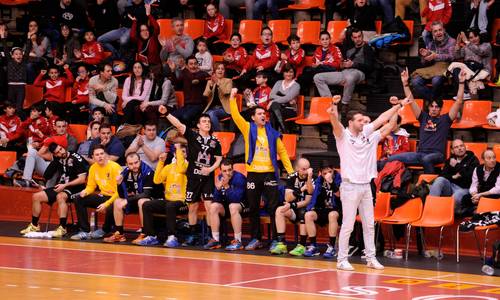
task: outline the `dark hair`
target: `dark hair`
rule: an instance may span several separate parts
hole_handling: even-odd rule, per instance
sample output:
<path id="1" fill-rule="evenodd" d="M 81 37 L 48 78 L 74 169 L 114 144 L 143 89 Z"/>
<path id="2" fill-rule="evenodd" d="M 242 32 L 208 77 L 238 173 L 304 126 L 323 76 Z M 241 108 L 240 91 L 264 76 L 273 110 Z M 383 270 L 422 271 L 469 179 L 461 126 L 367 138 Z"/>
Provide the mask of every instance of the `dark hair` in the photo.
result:
<path id="1" fill-rule="evenodd" d="M 352 110 L 347 113 L 346 118 L 348 121 L 352 121 L 354 120 L 354 116 L 358 114 L 364 115 L 363 114 L 361 111 L 356 110 Z"/>
<path id="2" fill-rule="evenodd" d="M 241 43 L 242 39 L 242 38 L 240 34 L 238 33 L 233 33 L 230 38 L 231 39 L 236 36 L 237 37 L 238 37 Z"/>
<path id="3" fill-rule="evenodd" d="M 62 57 L 63 53 L 64 53 L 65 47 L 66 42 L 71 40 L 74 36 L 72 28 L 66 24 L 64 24 L 64 23 L 60 25 L 60 38 L 57 44 L 57 55 Z M 68 37 L 66 38 L 63 36 L 62 31 L 63 27 L 67 27 L 69 31 Z"/>
<path id="4" fill-rule="evenodd" d="M 156 129 L 158 125 L 157 124 L 154 120 L 147 120 L 144 125 L 144 127 L 147 126 L 155 126 Z"/>
<path id="5" fill-rule="evenodd" d="M 484 42 L 483 35 L 480 34 L 480 32 L 479 28 L 475 27 L 473 27 L 466 30 L 466 34 L 467 38 L 469 38 L 469 34 L 472 33 L 475 35 L 473 36 L 479 36 L 480 40 L 479 43 L 483 43 Z"/>
<path id="6" fill-rule="evenodd" d="M 128 153 L 125 157 L 125 161 L 126 160 L 130 157 L 135 156 L 140 160 L 140 157 L 138 153 L 136 152 L 132 152 Z"/>
<path id="7" fill-rule="evenodd" d="M 37 111 L 41 113 L 42 113 L 44 109 L 44 105 L 42 104 L 34 104 L 36 105 L 32 105 L 30 109 L 30 111 L 36 110 Z"/>
<path id="8" fill-rule="evenodd" d="M 9 107 L 16 108 L 16 105 L 9 101 L 4 101 L 3 104 L 3 108 L 4 110 Z"/>
<path id="9" fill-rule="evenodd" d="M 142 67 L 142 74 L 140 75 L 141 79 L 141 82 L 140 95 L 142 95 L 144 91 L 144 88 L 145 82 L 147 78 L 146 74 L 147 74 L 146 66 L 141 62 L 140 61 L 136 61 L 133 65 L 138 64 Z M 130 76 L 130 82 L 129 91 L 128 91 L 130 96 L 134 96 L 133 95 L 135 88 L 136 75 L 132 72 Z"/>
<path id="10" fill-rule="evenodd" d="M 287 41 L 290 46 L 291 44 L 291 42 L 294 41 L 299 41 L 300 43 L 300 39 L 296 34 L 292 34 L 288 36 Z"/>
<path id="11" fill-rule="evenodd" d="M 329 168 L 334 169 L 334 168 L 333 164 L 329 161 L 327 160 L 323 160 L 320 165 L 319 170 L 321 171 L 327 168 Z"/>
<path id="12" fill-rule="evenodd" d="M 221 166 L 223 165 L 228 166 L 232 166 L 233 164 L 233 163 L 232 159 L 228 158 L 223 158 L 220 164 Z"/>
<path id="13" fill-rule="evenodd" d="M 92 114 L 97 111 L 99 111 L 104 115 L 106 114 L 105 109 L 102 107 L 96 107 L 92 110 Z"/>
<path id="14" fill-rule="evenodd" d="M 104 72 L 106 66 L 109 66 L 112 70 L 112 68 L 111 64 L 107 63 L 104 63 L 97 65 L 97 69 L 98 73 L 100 73 Z"/>
<path id="15" fill-rule="evenodd" d="M 443 100 L 440 98 L 432 98 L 428 103 L 427 107 L 428 106 L 430 106 L 434 101 L 440 109 L 441 108 L 443 107 Z"/>
<path id="16" fill-rule="evenodd" d="M 352 27 L 350 31 L 350 35 L 349 38 L 352 38 L 352 34 L 355 33 L 361 33 L 363 36 L 363 31 L 361 29 L 354 27 Z"/>
<path id="17" fill-rule="evenodd" d="M 100 130 L 101 122 L 97 121 L 92 121 L 91 123 L 90 121 L 89 128 L 91 128 L 95 125 L 98 124 L 99 126 L 99 128 Z"/>
<path id="18" fill-rule="evenodd" d="M 110 124 L 108 123 L 102 123 L 100 127 L 100 130 L 107 128 L 111 130 L 112 132 L 112 128 Z"/>
<path id="19" fill-rule="evenodd" d="M 94 157 L 92 156 L 94 155 L 96 150 L 101 149 L 106 153 L 107 153 L 105 147 L 101 144 L 94 144 L 94 147 L 93 145 L 91 153 L 92 155 L 90 156 Z"/>
<path id="20" fill-rule="evenodd" d="M 324 30 L 320 32 L 319 37 L 323 36 L 321 35 L 327 35 L 330 39 L 331 37 L 331 36 L 329 32 L 325 30 Z"/>
<path id="21" fill-rule="evenodd" d="M 57 106 L 58 104 L 48 101 L 45 105 L 45 109 L 47 109 L 48 108 L 51 112 L 55 114 L 56 110 L 57 110 Z"/>
<path id="22" fill-rule="evenodd" d="M 201 37 L 197 40 L 196 45 L 200 44 L 198 43 L 204 43 L 207 47 L 208 45 L 207 40 L 205 38 Z"/>
<path id="23" fill-rule="evenodd" d="M 194 59 L 197 63 L 197 60 L 195 56 L 193 55 L 189 56 L 186 60 L 187 63 L 189 60 L 193 60 Z"/>
<path id="24" fill-rule="evenodd" d="M 206 113 L 202 113 L 199 117 L 197 121 L 197 124 L 199 124 L 202 118 L 209 118 L 210 120 L 210 115 L 209 115 Z"/>
<path id="25" fill-rule="evenodd" d="M 294 72 L 295 75 L 295 69 L 292 64 L 288 63 L 286 63 L 283 67 L 283 73 L 287 72 L 291 71 L 290 70 Z"/>
<path id="26" fill-rule="evenodd" d="M 267 72 L 263 71 L 257 71 L 255 77 L 260 76 L 261 76 L 266 79 L 268 79 L 269 76 L 268 76 Z"/>
<path id="27" fill-rule="evenodd" d="M 264 26 L 261 30 L 261 36 L 265 30 L 269 30 L 271 33 L 272 36 L 273 34 L 273 32 L 271 28 L 267 26 Z"/>
<path id="28" fill-rule="evenodd" d="M 53 142 L 48 146 L 48 150 L 52 153 L 54 153 L 56 149 L 59 145 L 57 143 Z"/>
<path id="29" fill-rule="evenodd" d="M 265 111 L 267 110 L 260 106 L 256 106 L 249 109 L 249 111 L 251 116 L 254 116 L 255 115 L 257 110 L 260 109 Z"/>
<path id="30" fill-rule="evenodd" d="M 64 119 L 60 118 L 56 120 L 55 123 L 60 122 L 64 122 L 65 124 L 69 123 Z"/>

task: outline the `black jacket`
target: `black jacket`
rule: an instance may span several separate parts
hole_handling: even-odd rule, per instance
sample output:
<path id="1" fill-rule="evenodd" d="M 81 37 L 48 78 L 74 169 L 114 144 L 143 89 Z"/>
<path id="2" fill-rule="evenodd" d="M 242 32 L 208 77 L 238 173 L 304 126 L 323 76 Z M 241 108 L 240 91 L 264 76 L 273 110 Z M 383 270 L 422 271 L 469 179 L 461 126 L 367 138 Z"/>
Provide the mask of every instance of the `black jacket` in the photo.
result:
<path id="1" fill-rule="evenodd" d="M 468 189 L 472 182 L 472 177 L 474 169 L 479 165 L 479 161 L 472 151 L 467 151 L 465 156 L 460 163 L 457 163 L 453 168 L 450 164 L 450 160 L 455 157 L 453 156 L 447 160 L 440 176 L 446 178 L 451 182 L 463 188 Z M 453 179 L 452 176 L 458 173 L 461 175 L 458 179 Z"/>

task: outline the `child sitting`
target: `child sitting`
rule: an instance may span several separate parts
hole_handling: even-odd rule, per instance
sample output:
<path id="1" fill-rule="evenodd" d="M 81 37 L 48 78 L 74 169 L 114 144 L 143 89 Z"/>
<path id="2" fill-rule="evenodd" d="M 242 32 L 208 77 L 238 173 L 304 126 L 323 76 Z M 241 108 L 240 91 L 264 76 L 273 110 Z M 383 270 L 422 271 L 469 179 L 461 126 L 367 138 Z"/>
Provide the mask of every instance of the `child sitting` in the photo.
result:
<path id="1" fill-rule="evenodd" d="M 291 46 L 283 53 L 281 53 L 281 57 L 280 61 L 276 64 L 275 71 L 278 73 L 283 73 L 283 68 L 288 62 L 292 65 L 296 71 L 295 77 L 300 76 L 305 65 L 305 51 L 301 48 L 300 39 L 296 34 L 292 34 L 287 38 L 288 44 Z"/>
<path id="2" fill-rule="evenodd" d="M 212 56 L 208 50 L 207 46 L 207 42 L 204 38 L 200 38 L 197 43 L 197 49 L 198 51 L 195 55 L 197 61 L 199 66 L 199 70 L 212 74 L 213 68 L 213 60 Z"/>

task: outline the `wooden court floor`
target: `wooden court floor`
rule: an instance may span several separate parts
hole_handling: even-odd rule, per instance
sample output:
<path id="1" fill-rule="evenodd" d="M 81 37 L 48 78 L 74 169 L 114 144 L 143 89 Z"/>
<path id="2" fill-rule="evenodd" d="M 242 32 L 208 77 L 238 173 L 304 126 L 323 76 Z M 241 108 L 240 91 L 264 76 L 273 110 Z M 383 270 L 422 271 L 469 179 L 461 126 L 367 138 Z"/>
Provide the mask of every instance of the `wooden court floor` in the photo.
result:
<path id="1" fill-rule="evenodd" d="M 368 269 L 363 265 L 354 265 L 356 272 L 337 271 L 333 261 L 296 259 L 242 254 L 145 247 L 64 241 L 37 240 L 6 237 L 0 237 L 0 299 L 170 299 L 260 299 L 398 299 L 432 300 L 445 299 L 500 299 L 500 278 L 486 276 L 389 267 L 382 271 Z"/>

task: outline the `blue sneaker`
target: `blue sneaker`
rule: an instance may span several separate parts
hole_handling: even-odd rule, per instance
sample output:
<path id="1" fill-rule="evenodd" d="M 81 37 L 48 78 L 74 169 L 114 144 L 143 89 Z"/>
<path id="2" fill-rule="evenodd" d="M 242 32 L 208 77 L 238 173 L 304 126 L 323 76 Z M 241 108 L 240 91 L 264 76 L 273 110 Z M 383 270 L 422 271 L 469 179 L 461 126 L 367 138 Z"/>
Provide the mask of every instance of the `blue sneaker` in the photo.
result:
<path id="1" fill-rule="evenodd" d="M 337 254 L 336 250 L 335 249 L 332 245 L 328 244 L 327 245 L 327 249 L 323 255 L 324 258 L 329 259 L 334 258 Z"/>
<path id="2" fill-rule="evenodd" d="M 93 239 L 100 239 L 104 237 L 105 233 L 102 229 L 98 229 L 94 231 L 93 230 L 90 234 L 90 237 Z"/>
<path id="3" fill-rule="evenodd" d="M 269 252 L 272 252 L 278 243 L 278 241 L 276 240 L 272 240 L 271 244 L 269 248 Z"/>
<path id="4" fill-rule="evenodd" d="M 182 244 L 183 247 L 192 246 L 196 245 L 197 239 L 195 235 L 188 235 L 185 240 Z"/>
<path id="5" fill-rule="evenodd" d="M 320 252 L 317 246 L 315 245 L 309 245 L 303 255 L 303 256 L 307 257 L 311 257 L 320 255 Z"/>
<path id="6" fill-rule="evenodd" d="M 92 237 L 90 237 L 90 233 L 84 232 L 85 231 L 81 231 L 76 234 L 70 237 L 71 240 L 88 240 Z"/>
<path id="7" fill-rule="evenodd" d="M 218 249 L 222 247 L 221 246 L 220 242 L 215 240 L 216 239 L 210 239 L 207 244 L 206 244 L 202 247 L 206 250 Z"/>
<path id="8" fill-rule="evenodd" d="M 159 242 L 156 236 L 146 236 L 145 238 L 138 243 L 138 245 L 144 246 L 148 246 L 157 245 L 159 244 Z"/>
<path id="9" fill-rule="evenodd" d="M 180 246 L 180 244 L 175 236 L 171 237 L 170 236 L 164 244 L 165 247 L 171 248 L 175 248 Z"/>
<path id="10" fill-rule="evenodd" d="M 243 250 L 244 248 L 241 242 L 242 241 L 234 240 L 230 242 L 232 243 L 226 247 L 225 250 L 230 251 Z"/>
<path id="11" fill-rule="evenodd" d="M 249 251 L 253 251 L 255 250 L 263 247 L 262 243 L 258 240 L 256 239 L 252 239 L 250 243 L 245 247 L 245 250 Z"/>

